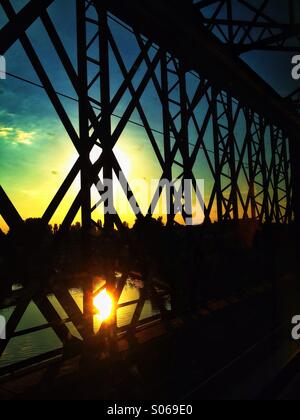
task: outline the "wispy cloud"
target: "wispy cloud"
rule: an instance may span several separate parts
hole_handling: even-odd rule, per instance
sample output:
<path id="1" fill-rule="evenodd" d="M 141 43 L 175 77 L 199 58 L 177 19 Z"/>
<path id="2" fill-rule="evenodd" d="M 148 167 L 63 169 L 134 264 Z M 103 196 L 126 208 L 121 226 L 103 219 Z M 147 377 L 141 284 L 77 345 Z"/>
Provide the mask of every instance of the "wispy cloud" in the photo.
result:
<path id="1" fill-rule="evenodd" d="M 32 144 L 32 141 L 35 135 L 35 132 L 27 132 L 20 130 L 16 130 L 16 136 L 17 134 L 16 141 L 16 142 L 21 144 L 30 145 Z"/>
<path id="2" fill-rule="evenodd" d="M 4 127 L 0 127 L 0 137 L 6 137 L 11 134 L 14 130 L 13 128 Z"/>
<path id="3" fill-rule="evenodd" d="M 0 125 L 0 139 L 1 139 L 12 142 L 12 144 L 20 144 L 29 146 L 32 145 L 32 142 L 36 134 L 35 132 L 28 132 L 17 128 L 9 127 L 1 127 Z"/>

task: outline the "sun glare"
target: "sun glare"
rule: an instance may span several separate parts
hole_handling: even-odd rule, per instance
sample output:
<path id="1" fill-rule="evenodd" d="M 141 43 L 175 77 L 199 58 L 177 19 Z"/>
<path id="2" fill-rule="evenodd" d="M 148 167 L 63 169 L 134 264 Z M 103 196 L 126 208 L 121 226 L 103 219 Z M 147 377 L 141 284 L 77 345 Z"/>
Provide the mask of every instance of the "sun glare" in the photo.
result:
<path id="1" fill-rule="evenodd" d="M 126 176 L 130 174 L 132 166 L 131 164 L 131 160 L 128 154 L 117 145 L 114 149 L 114 152 L 117 159 L 120 165 Z M 94 163 L 98 160 L 101 155 L 101 149 L 97 146 L 95 146 L 92 150 L 90 154 L 90 158 L 92 163 Z"/>
<path id="2" fill-rule="evenodd" d="M 97 316 L 101 322 L 108 320 L 111 317 L 113 309 L 113 300 L 109 293 L 108 293 L 106 289 L 102 290 L 97 296 L 94 297 L 94 305 L 98 312 Z"/>

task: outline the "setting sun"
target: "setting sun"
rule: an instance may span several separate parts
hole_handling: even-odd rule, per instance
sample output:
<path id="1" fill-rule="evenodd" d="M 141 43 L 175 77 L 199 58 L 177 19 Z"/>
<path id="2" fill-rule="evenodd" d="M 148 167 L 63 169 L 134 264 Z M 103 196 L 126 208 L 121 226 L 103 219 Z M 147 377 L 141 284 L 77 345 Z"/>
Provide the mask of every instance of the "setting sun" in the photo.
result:
<path id="1" fill-rule="evenodd" d="M 121 167 L 121 168 L 126 176 L 129 176 L 130 173 L 132 168 L 130 156 L 119 146 L 117 145 L 114 149 L 114 153 Z M 98 160 L 101 155 L 102 151 L 101 150 L 98 146 L 95 146 L 92 150 L 90 154 L 90 159 L 92 163 L 94 163 Z"/>
<path id="2" fill-rule="evenodd" d="M 101 322 L 108 320 L 112 314 L 113 306 L 113 300 L 109 293 L 108 293 L 106 289 L 102 290 L 97 296 L 94 297 L 94 302 L 93 300 L 94 305 L 98 312 L 97 316 Z"/>

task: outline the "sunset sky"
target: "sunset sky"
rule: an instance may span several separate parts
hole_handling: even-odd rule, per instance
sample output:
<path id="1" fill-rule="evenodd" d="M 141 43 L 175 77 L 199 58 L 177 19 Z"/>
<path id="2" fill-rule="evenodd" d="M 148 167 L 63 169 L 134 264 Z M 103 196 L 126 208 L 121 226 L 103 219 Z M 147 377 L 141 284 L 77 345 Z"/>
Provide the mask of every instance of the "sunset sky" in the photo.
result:
<path id="1" fill-rule="evenodd" d="M 43 89 L 8 76 L 6 80 L 0 80 L 0 183 L 23 218 L 41 217 L 58 188 L 76 160 L 77 154 Z M 161 170 L 144 129 L 134 124 L 128 124 L 115 150 L 121 165 L 129 180 L 134 178 L 157 179 L 161 176 Z M 271 53 L 250 53 L 243 58 L 267 80 L 277 90 L 284 96 L 296 88 L 298 83 L 291 80 L 291 54 L 280 54 L 276 57 Z M 76 96 L 39 22 L 36 22 L 28 33 L 45 67 L 49 72 L 54 86 L 57 91 L 73 98 Z M 57 1 L 48 9 L 75 67 L 76 60 L 74 0 Z M 19 43 L 11 48 L 6 57 L 8 72 L 22 78 L 28 79 L 35 83 L 40 83 Z M 142 99 L 142 103 L 152 128 L 162 131 L 161 109 L 157 95 L 150 86 Z M 135 43 L 130 33 L 112 21 L 111 27 L 122 52 L 124 60 L 129 67 L 136 57 Z M 78 179 L 51 222 L 60 223 L 67 209 L 79 188 Z M 76 128 L 78 123 L 76 101 L 62 97 L 62 101 Z M 120 72 L 112 58 L 112 95 L 120 84 L 121 78 Z M 200 168 L 200 161 L 195 174 L 206 180 L 208 193 L 211 190 L 212 180 L 205 165 Z M 126 206 L 120 209 L 123 218 L 132 221 L 133 217 Z M 127 96 L 115 112 L 120 116 L 128 101 Z M 27 1 L 17 0 L 12 2 L 16 10 L 20 9 Z M 142 191 L 136 191 L 138 201 L 146 208 Z M 0 5 L 0 27 L 7 22 Z M 156 140 L 161 148 L 163 138 L 160 134 L 155 133 Z M 132 121 L 141 122 L 136 112 L 132 116 Z M 4 221 L 0 218 L 0 228 L 6 230 Z M 93 151 L 91 159 L 95 159 L 98 151 Z M 117 125 L 118 119 L 113 117 L 113 125 Z"/>

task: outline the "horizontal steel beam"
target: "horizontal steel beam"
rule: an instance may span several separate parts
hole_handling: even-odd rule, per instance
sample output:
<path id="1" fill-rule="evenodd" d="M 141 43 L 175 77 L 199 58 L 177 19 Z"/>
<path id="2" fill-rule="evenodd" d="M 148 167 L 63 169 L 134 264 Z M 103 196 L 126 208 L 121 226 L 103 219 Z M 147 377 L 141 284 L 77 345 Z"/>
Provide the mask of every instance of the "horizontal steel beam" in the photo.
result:
<path id="1" fill-rule="evenodd" d="M 42 12 L 52 4 L 54 0 L 31 0 L 16 16 L 13 20 L 9 21 L 0 31 L 0 55 L 4 55 L 7 51 L 20 37 L 35 21 L 40 16 Z M 7 0 L 1 0 L 1 5 L 5 6 L 5 4 L 10 2 Z"/>
<path id="2" fill-rule="evenodd" d="M 196 13 L 191 2 L 178 3 L 171 0 L 130 0 L 110 0 L 105 3 L 109 11 L 129 25 L 135 30 L 145 35 L 167 51 L 173 54 L 183 61 L 187 69 L 197 71 L 202 76 L 208 79 L 216 88 L 227 91 L 244 104 L 249 106 L 254 110 L 285 129 L 294 133 L 299 132 L 300 128 L 300 120 L 294 109 L 243 61 L 235 55 L 232 51 L 205 28 L 201 20 L 201 15 Z M 99 7 L 103 6 L 103 2 L 99 2 Z M 95 0 L 96 6 L 99 1 Z"/>
<path id="3" fill-rule="evenodd" d="M 291 25 L 282 32 L 262 39 L 258 41 L 253 42 L 239 46 L 239 53 L 243 53 L 251 51 L 256 49 L 260 49 L 264 47 L 268 47 L 271 44 L 284 42 L 291 38 L 296 37 L 300 35 L 300 24 L 294 24 L 296 25 Z"/>

